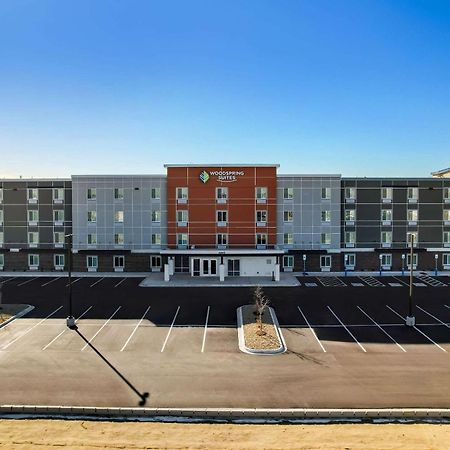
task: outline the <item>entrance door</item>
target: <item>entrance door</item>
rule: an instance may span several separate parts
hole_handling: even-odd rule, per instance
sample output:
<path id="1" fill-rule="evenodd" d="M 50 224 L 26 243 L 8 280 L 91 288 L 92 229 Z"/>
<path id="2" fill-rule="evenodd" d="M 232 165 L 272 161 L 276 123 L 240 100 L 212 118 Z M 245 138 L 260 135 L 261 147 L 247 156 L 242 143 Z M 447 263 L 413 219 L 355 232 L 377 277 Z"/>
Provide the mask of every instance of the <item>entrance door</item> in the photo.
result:
<path id="1" fill-rule="evenodd" d="M 201 276 L 216 276 L 217 274 L 217 263 L 216 259 L 207 259 L 205 258 L 201 260 Z"/>

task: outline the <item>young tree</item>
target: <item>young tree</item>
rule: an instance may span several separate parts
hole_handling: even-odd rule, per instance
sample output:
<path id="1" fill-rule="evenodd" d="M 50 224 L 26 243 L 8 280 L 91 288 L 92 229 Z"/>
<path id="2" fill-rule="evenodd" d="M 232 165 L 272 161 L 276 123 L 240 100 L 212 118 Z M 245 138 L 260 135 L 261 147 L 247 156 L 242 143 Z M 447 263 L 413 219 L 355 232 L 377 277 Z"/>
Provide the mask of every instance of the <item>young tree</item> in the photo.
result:
<path id="1" fill-rule="evenodd" d="M 265 295 L 261 286 L 256 286 L 253 295 L 255 304 L 255 308 L 257 315 L 257 323 L 259 326 L 258 335 L 263 335 L 267 333 L 263 329 L 262 320 L 262 316 L 269 305 L 270 301 Z"/>

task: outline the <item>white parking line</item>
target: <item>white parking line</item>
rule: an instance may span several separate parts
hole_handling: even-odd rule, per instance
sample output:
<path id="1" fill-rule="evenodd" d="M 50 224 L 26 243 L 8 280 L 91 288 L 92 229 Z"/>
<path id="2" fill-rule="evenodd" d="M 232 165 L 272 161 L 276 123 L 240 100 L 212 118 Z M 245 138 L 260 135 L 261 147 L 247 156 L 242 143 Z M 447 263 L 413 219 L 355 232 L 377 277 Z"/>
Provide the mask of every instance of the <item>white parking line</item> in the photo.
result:
<path id="1" fill-rule="evenodd" d="M 432 339 L 419 329 L 415 326 L 413 326 L 414 329 L 421 334 L 427 339 L 434 344 L 440 349 L 445 352 L 447 351 Z M 386 307 L 399 317 L 404 320 L 406 320 L 405 318 L 401 316 L 401 315 L 388 305 L 386 305 Z"/>
<path id="2" fill-rule="evenodd" d="M 177 309 L 171 325 L 165 340 L 161 349 L 161 352 L 163 352 L 167 343 L 168 339 L 173 327 L 177 316 L 180 309 L 180 307 L 179 305 Z"/>
<path id="3" fill-rule="evenodd" d="M 5 350 L 7 348 L 12 344 L 27 334 L 33 329 L 42 323 L 61 309 L 63 307 L 61 304 L 61 306 L 47 316 L 43 319 L 28 329 L 23 333 L 2 347 L 1 350 Z"/>
<path id="4" fill-rule="evenodd" d="M 112 318 L 121 308 L 121 306 L 119 306 L 114 312 L 101 327 L 94 335 L 91 339 L 89 339 L 88 343 L 85 344 L 81 350 L 82 351 L 86 350 L 85 349 L 94 339 L 100 332 L 109 322 Z"/>
<path id="5" fill-rule="evenodd" d="M 47 286 L 49 284 L 54 282 L 55 281 L 59 280 L 62 277 L 59 277 L 55 278 L 41 285 L 41 287 Z"/>
<path id="6" fill-rule="evenodd" d="M 323 352 L 327 352 L 326 351 L 320 340 L 318 338 L 315 332 L 309 323 L 306 317 L 299 306 L 297 306 L 297 307 L 299 311 L 309 328 L 312 334 L 315 338 L 323 351 Z"/>
<path id="7" fill-rule="evenodd" d="M 102 279 L 103 281 L 105 277 L 102 277 L 89 286 L 91 288 L 102 281 Z"/>
<path id="8" fill-rule="evenodd" d="M 72 280 L 70 284 L 72 284 L 72 285 L 82 279 L 80 278 L 76 278 L 78 279 Z M 69 285 L 69 283 L 67 283 L 66 286 L 67 288 Z"/>
<path id="9" fill-rule="evenodd" d="M 395 276 L 391 277 L 397 280 L 397 281 L 406 286 L 409 287 L 409 284 L 405 282 L 399 278 Z"/>
<path id="10" fill-rule="evenodd" d="M 148 306 L 148 307 L 139 321 L 133 330 L 131 334 L 123 346 L 120 350 L 122 352 L 128 344 L 131 339 L 142 322 L 147 314 L 151 306 Z"/>
<path id="11" fill-rule="evenodd" d="M 347 327 L 334 312 L 329 306 L 327 306 L 330 311 L 333 315 L 340 323 L 346 330 L 354 340 L 360 347 L 365 353 L 366 351 L 366 350 L 358 341 L 355 337 L 350 331 Z"/>
<path id="12" fill-rule="evenodd" d="M 447 324 L 442 321 L 438 318 L 436 317 L 432 314 L 420 307 L 421 306 L 416 305 L 416 307 L 440 323 L 448 328 L 450 328 L 450 325 Z"/>
<path id="13" fill-rule="evenodd" d="M 41 349 L 44 350 L 45 350 L 53 343 L 62 335 L 66 332 L 68 328 L 66 328 L 61 332 L 53 339 L 46 345 Z M 76 321 L 77 321 L 83 317 L 93 306 L 94 305 L 92 305 L 77 318 Z"/>
<path id="14" fill-rule="evenodd" d="M 35 277 L 31 279 L 26 281 L 16 285 L 19 287 L 22 286 L 28 283 L 37 279 L 39 277 Z"/>
<path id="15" fill-rule="evenodd" d="M 0 284 L 3 284 L 13 280 L 18 277 L 13 277 L 2 281 L 0 281 Z"/>
<path id="16" fill-rule="evenodd" d="M 115 285 L 114 286 L 115 289 L 117 287 L 126 280 L 126 278 L 122 278 L 124 279 L 120 279 L 122 280 L 120 281 Z"/>
<path id="17" fill-rule="evenodd" d="M 406 351 L 403 346 L 402 346 L 388 333 L 371 317 L 361 308 L 357 305 L 357 308 L 368 318 L 386 335 L 404 352 L 406 352 Z"/>
<path id="18" fill-rule="evenodd" d="M 205 326 L 204 331 L 202 346 L 201 350 L 202 354 L 204 351 L 206 339 L 207 328 L 208 324 L 210 310 L 210 306 L 208 306 L 207 311 Z"/>

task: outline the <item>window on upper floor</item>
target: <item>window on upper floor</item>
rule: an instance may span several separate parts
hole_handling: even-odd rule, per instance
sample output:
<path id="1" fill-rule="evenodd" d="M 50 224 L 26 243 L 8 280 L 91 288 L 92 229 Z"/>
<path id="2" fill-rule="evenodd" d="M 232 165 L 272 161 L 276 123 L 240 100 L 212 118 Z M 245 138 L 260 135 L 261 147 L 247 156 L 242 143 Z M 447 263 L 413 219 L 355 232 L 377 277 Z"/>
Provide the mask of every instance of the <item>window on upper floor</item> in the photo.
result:
<path id="1" fill-rule="evenodd" d="M 31 223 L 37 223 L 39 220 L 39 211 L 37 210 L 28 210 L 28 222 Z"/>
<path id="2" fill-rule="evenodd" d="M 288 200 L 293 199 L 294 195 L 294 189 L 291 187 L 285 187 L 287 188 L 283 188 L 283 198 Z"/>
<path id="3" fill-rule="evenodd" d="M 87 214 L 87 219 L 89 223 L 95 223 L 97 220 L 97 215 L 95 210 L 91 211 L 88 211 Z"/>
<path id="4" fill-rule="evenodd" d="M 392 209 L 382 209 L 381 212 L 381 219 L 384 223 L 386 221 L 388 222 L 392 221 Z"/>
<path id="5" fill-rule="evenodd" d="M 268 192 L 267 187 L 256 187 L 256 199 L 259 200 L 267 200 Z"/>
<path id="6" fill-rule="evenodd" d="M 283 213 L 283 218 L 284 222 L 292 222 L 293 220 L 294 214 L 292 210 L 284 210 Z"/>
<path id="7" fill-rule="evenodd" d="M 151 198 L 154 199 L 160 199 L 161 197 L 161 189 L 158 187 L 153 187 L 155 188 L 151 188 Z"/>
<path id="8" fill-rule="evenodd" d="M 323 223 L 327 223 L 331 222 L 331 211 L 327 210 L 322 210 L 321 213 L 321 220 Z"/>
<path id="9" fill-rule="evenodd" d="M 325 188 L 321 188 L 321 199 L 323 200 L 327 199 L 325 200 L 331 199 L 331 188 L 329 187 L 323 187 Z"/>
<path id="10" fill-rule="evenodd" d="M 321 244 L 323 245 L 327 245 L 331 244 L 331 233 L 321 233 Z"/>
<path id="11" fill-rule="evenodd" d="M 352 200 L 356 199 L 356 188 L 354 187 L 346 187 L 345 190 L 345 199 L 348 200 Z"/>
<path id="12" fill-rule="evenodd" d="M 228 211 L 226 210 L 220 210 L 216 211 L 216 221 L 219 223 L 227 223 L 228 221 Z"/>
<path id="13" fill-rule="evenodd" d="M 412 232 L 407 232 L 407 244 L 410 248 L 411 245 L 412 239 L 414 243 L 414 247 L 418 245 L 418 232 L 416 231 Z"/>
<path id="14" fill-rule="evenodd" d="M 391 201 L 393 197 L 393 189 L 390 187 L 385 187 L 381 188 L 381 199 L 384 200 Z"/>
<path id="15" fill-rule="evenodd" d="M 28 201 L 38 201 L 38 196 L 39 196 L 37 188 L 28 188 L 27 191 L 27 195 Z"/>
<path id="16" fill-rule="evenodd" d="M 216 199 L 219 200 L 227 200 L 228 198 L 228 188 L 226 187 L 217 187 L 216 190 Z"/>
<path id="17" fill-rule="evenodd" d="M 159 233 L 153 233 L 151 236 L 151 244 L 154 245 L 161 245 L 161 234 Z"/>
<path id="18" fill-rule="evenodd" d="M 122 210 L 116 210 L 114 214 L 114 221 L 117 223 L 123 223 L 124 219 L 124 211 Z"/>
<path id="19" fill-rule="evenodd" d="M 259 223 L 266 223 L 267 221 L 267 211 L 265 210 L 257 210 L 256 213 L 256 222 Z"/>
<path id="20" fill-rule="evenodd" d="M 344 236 L 345 240 L 345 243 L 349 244 L 353 244 L 356 243 L 356 232 L 354 231 L 346 231 Z"/>
<path id="21" fill-rule="evenodd" d="M 217 236 L 217 245 L 224 246 L 228 245 L 228 234 L 226 233 L 218 233 Z"/>
<path id="22" fill-rule="evenodd" d="M 187 200 L 188 198 L 188 188 L 186 187 L 177 187 L 176 190 L 176 197 L 178 201 L 181 200 Z"/>
<path id="23" fill-rule="evenodd" d="M 188 210 L 177 210 L 177 221 L 179 224 L 182 223 L 184 223 L 183 224 L 188 222 Z"/>
<path id="24" fill-rule="evenodd" d="M 97 244 L 97 234 L 95 233 L 91 233 L 87 234 L 87 244 L 89 245 L 93 245 Z"/>
<path id="25" fill-rule="evenodd" d="M 410 221 L 414 221 L 414 222 L 418 220 L 418 210 L 416 209 L 408 209 L 407 212 L 407 220 Z"/>
<path id="26" fill-rule="evenodd" d="M 122 233 L 115 233 L 114 236 L 114 244 L 117 245 L 123 245 L 124 243 L 124 234 Z"/>
<path id="27" fill-rule="evenodd" d="M 184 233 L 178 233 L 177 236 L 177 245 L 180 246 L 187 246 L 188 244 L 188 234 Z"/>
<path id="28" fill-rule="evenodd" d="M 97 197 L 97 189 L 95 188 L 88 188 L 87 191 L 87 199 L 90 200 L 95 200 Z"/>
<path id="29" fill-rule="evenodd" d="M 446 200 L 450 200 L 450 187 L 447 187 L 443 188 L 443 199 Z M 1 196 L 0 199 L 1 201 Z"/>
<path id="30" fill-rule="evenodd" d="M 54 232 L 54 244 L 64 244 L 65 240 L 65 234 L 62 232 Z"/>
<path id="31" fill-rule="evenodd" d="M 0 188 L 0 203 L 4 202 L 3 201 L 3 188 Z"/>
<path id="32" fill-rule="evenodd" d="M 124 197 L 124 188 L 114 188 L 114 199 L 119 200 L 123 199 Z"/>
<path id="33" fill-rule="evenodd" d="M 392 244 L 392 232 L 390 231 L 384 231 L 382 232 L 381 233 L 381 243 L 384 244 Z"/>
<path id="34" fill-rule="evenodd" d="M 408 187 L 407 192 L 407 196 L 408 200 L 418 200 L 419 193 L 419 189 L 416 187 Z"/>
<path id="35" fill-rule="evenodd" d="M 284 233 L 283 237 L 283 241 L 284 245 L 292 245 L 294 243 L 293 234 L 291 233 Z"/>
<path id="36" fill-rule="evenodd" d="M 346 209 L 344 215 L 345 221 L 355 221 L 356 219 L 356 210 L 354 209 Z"/>
<path id="37" fill-rule="evenodd" d="M 445 209 L 447 210 L 443 210 L 443 220 L 446 221 L 450 221 L 450 209 Z"/>
<path id="38" fill-rule="evenodd" d="M 39 242 L 39 232 L 28 232 L 28 244 L 38 244 Z"/>
<path id="39" fill-rule="evenodd" d="M 263 233 L 257 233 L 256 236 L 256 244 L 259 245 L 267 245 L 267 234 Z"/>
<path id="40" fill-rule="evenodd" d="M 64 189 L 62 188 L 54 188 L 53 191 L 53 200 L 56 201 L 63 201 L 64 199 Z"/>
<path id="41" fill-rule="evenodd" d="M 161 214 L 160 210 L 153 210 L 151 216 L 151 221 L 154 222 L 160 222 L 161 220 Z"/>
<path id="42" fill-rule="evenodd" d="M 4 215 L 3 210 L 0 209 L 0 225 L 2 225 L 4 220 Z"/>

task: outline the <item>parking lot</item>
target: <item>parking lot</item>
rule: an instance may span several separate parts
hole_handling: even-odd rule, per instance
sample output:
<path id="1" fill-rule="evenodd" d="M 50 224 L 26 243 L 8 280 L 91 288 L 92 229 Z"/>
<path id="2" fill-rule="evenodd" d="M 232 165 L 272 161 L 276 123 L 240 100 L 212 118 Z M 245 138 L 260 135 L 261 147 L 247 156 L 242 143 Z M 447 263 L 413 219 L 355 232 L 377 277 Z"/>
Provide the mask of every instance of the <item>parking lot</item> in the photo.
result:
<path id="1" fill-rule="evenodd" d="M 88 341 L 139 389 L 150 392 L 152 406 L 295 407 L 356 407 L 423 406 L 448 407 L 450 403 L 450 278 L 414 277 L 416 326 L 412 328 L 404 326 L 408 303 L 408 277 L 299 277 L 301 287 L 265 289 L 277 314 L 289 350 L 283 355 L 264 357 L 250 356 L 239 352 L 236 327 L 236 307 L 251 301 L 251 289 L 247 288 L 138 288 L 141 278 L 102 278 L 86 277 L 73 279 L 73 296 L 74 312 L 81 335 L 66 328 L 64 319 L 68 314 L 66 294 L 67 277 L 45 277 L 3 277 L 3 303 L 30 303 L 36 307 L 26 316 L 0 329 L 0 374 L 3 381 L 0 392 L 3 404 L 62 404 L 112 406 L 136 405 L 136 396 L 89 347 Z"/>

